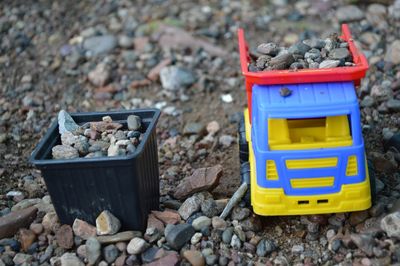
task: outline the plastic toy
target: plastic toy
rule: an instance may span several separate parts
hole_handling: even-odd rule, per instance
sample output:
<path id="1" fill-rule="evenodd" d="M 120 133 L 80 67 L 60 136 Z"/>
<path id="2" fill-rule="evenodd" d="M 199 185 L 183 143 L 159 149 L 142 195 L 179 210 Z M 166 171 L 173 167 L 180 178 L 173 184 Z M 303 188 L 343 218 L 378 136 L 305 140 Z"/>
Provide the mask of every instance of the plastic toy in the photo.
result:
<path id="1" fill-rule="evenodd" d="M 245 77 L 248 105 L 244 112 L 244 116 L 239 126 L 239 138 L 242 182 L 247 182 L 250 186 L 249 200 L 255 213 L 262 215 L 298 215 L 355 211 L 367 209 L 371 206 L 371 199 L 374 194 L 374 178 L 369 175 L 361 129 L 360 114 L 355 87 L 365 75 L 368 65 L 366 59 L 355 47 L 347 25 L 342 25 L 342 38 L 348 42 L 355 66 L 326 69 L 309 69 L 294 71 L 285 70 L 267 71 L 254 73 L 248 71 L 249 57 L 243 30 L 239 29 L 238 35 L 242 72 Z M 284 97 L 279 93 L 282 89 L 290 91 L 290 95 Z"/>

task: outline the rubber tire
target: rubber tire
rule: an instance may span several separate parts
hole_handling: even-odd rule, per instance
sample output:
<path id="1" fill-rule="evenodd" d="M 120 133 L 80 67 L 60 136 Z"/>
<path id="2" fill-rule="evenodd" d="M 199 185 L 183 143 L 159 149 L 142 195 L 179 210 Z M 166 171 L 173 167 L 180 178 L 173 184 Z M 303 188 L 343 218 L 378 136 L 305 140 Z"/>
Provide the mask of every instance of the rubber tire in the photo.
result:
<path id="1" fill-rule="evenodd" d="M 373 165 L 371 161 L 369 160 L 367 161 L 368 167 L 370 183 L 371 199 L 372 206 L 376 203 L 377 199 L 376 185 L 376 181 L 375 170 Z"/>
<path id="2" fill-rule="evenodd" d="M 246 139 L 246 127 L 245 122 L 244 115 L 243 113 L 239 121 L 238 128 L 238 137 L 239 149 L 239 153 L 240 163 L 242 164 L 249 161 L 249 145 Z"/>

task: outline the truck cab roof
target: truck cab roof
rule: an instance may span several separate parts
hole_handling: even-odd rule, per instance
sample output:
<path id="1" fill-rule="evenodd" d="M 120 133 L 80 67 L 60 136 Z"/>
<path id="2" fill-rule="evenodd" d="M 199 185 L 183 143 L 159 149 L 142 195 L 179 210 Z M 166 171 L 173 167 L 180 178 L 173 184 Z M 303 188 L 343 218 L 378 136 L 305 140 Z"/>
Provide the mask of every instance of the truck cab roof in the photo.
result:
<path id="1" fill-rule="evenodd" d="M 299 84 L 277 85 L 253 85 L 253 108 L 267 113 L 269 117 L 294 118 L 307 116 L 309 117 L 325 115 L 334 115 L 343 114 L 343 107 L 357 104 L 357 98 L 353 82 L 331 82 L 327 83 L 309 83 Z M 281 95 L 281 89 L 290 92 L 290 95 L 284 96 Z"/>

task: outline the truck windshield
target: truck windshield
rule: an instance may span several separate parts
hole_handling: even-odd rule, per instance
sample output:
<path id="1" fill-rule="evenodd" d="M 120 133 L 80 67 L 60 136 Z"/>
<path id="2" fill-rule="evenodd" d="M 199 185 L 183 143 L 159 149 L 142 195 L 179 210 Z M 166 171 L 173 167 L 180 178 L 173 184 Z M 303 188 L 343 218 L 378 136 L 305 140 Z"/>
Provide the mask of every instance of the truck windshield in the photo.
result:
<path id="1" fill-rule="evenodd" d="M 331 116 L 312 118 L 295 119 L 271 118 L 268 121 L 268 141 L 270 150 L 285 150 L 308 149 L 330 148 L 348 146 L 352 146 L 352 140 L 350 122 L 348 115 L 341 115 L 337 116 Z"/>

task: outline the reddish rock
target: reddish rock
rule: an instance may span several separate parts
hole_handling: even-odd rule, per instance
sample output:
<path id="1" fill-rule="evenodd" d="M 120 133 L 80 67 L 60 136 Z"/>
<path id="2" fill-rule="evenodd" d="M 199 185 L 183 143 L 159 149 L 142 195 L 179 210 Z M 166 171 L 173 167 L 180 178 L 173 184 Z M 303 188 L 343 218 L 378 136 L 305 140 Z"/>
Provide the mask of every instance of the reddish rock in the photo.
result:
<path id="1" fill-rule="evenodd" d="M 108 130 L 117 130 L 123 127 L 123 125 L 118 123 L 111 122 L 98 121 L 100 122 L 90 122 L 90 128 L 93 130 L 100 132 L 104 132 Z"/>
<path id="2" fill-rule="evenodd" d="M 17 211 L 14 211 L 4 216 L 0 217 L 0 239 L 1 239 L 13 236 L 19 229 L 24 227 L 28 227 L 32 221 L 36 218 L 37 211 L 38 211 L 36 207 L 30 207 L 25 209 Z"/>
<path id="3" fill-rule="evenodd" d="M 86 240 L 91 237 L 95 237 L 96 235 L 96 227 L 95 227 L 84 221 L 79 219 L 75 219 L 72 228 L 75 235 L 81 237 L 81 238 Z"/>
<path id="4" fill-rule="evenodd" d="M 88 78 L 91 83 L 96 86 L 103 86 L 107 84 L 110 79 L 110 72 L 107 65 L 102 63 L 101 63 L 97 65 L 95 69 L 94 69 L 88 73 Z"/>
<path id="5" fill-rule="evenodd" d="M 147 37 L 136 37 L 133 39 L 134 49 L 140 53 L 145 51 L 145 48 L 146 46 L 149 42 L 149 38 Z"/>
<path id="6" fill-rule="evenodd" d="M 361 223 L 366 220 L 369 216 L 367 209 L 366 211 L 362 211 L 352 212 L 349 219 L 349 223 L 354 226 L 355 226 Z"/>
<path id="7" fill-rule="evenodd" d="M 165 224 L 176 224 L 180 222 L 181 220 L 180 216 L 178 212 L 173 210 L 166 210 L 162 212 L 158 211 L 152 211 L 152 212 L 156 218 L 160 220 Z"/>
<path id="8" fill-rule="evenodd" d="M 67 225 L 62 225 L 58 231 L 56 233 L 56 239 L 58 246 L 62 247 L 63 248 L 68 249 L 72 248 L 73 244 L 74 244 L 73 237 L 73 232 L 71 226 Z"/>
<path id="9" fill-rule="evenodd" d="M 136 80 L 132 81 L 130 85 L 128 86 L 132 89 L 135 89 L 141 87 L 147 86 L 151 84 L 151 81 L 147 79 L 144 79 L 140 80 Z"/>
<path id="10" fill-rule="evenodd" d="M 157 228 L 159 232 L 164 232 L 164 226 L 163 222 L 162 222 L 156 218 L 154 214 L 149 214 L 147 224 L 147 228 Z"/>
<path id="11" fill-rule="evenodd" d="M 172 253 L 168 255 L 157 260 L 147 264 L 143 264 L 143 265 L 150 266 L 173 266 L 177 265 L 180 260 L 180 258 L 177 253 Z"/>
<path id="12" fill-rule="evenodd" d="M 187 250 L 183 252 L 183 254 L 184 258 L 189 261 L 192 266 L 204 266 L 205 264 L 205 260 L 201 252 L 196 250 Z"/>
<path id="13" fill-rule="evenodd" d="M 21 248 L 26 252 L 31 245 L 35 242 L 36 238 L 36 234 L 32 231 L 28 229 L 21 229 L 19 232 L 19 237 L 21 244 Z"/>
<path id="14" fill-rule="evenodd" d="M 115 266 L 121 266 L 125 265 L 125 263 L 127 256 L 124 254 L 123 254 L 117 258 L 115 262 Z"/>
<path id="15" fill-rule="evenodd" d="M 184 49 L 190 47 L 192 50 L 203 49 L 209 53 L 209 54 L 221 57 L 229 56 L 228 55 L 227 51 L 211 43 L 201 39 L 193 37 L 190 33 L 182 29 L 175 27 L 162 25 L 159 29 L 160 38 L 158 40 L 159 44 L 165 49 L 171 48 L 178 49 Z"/>
<path id="16" fill-rule="evenodd" d="M 160 62 L 154 67 L 150 70 L 147 76 L 147 78 L 153 81 L 157 81 L 159 78 L 160 72 L 162 68 L 171 64 L 171 59 L 165 59 Z"/>
<path id="17" fill-rule="evenodd" d="M 40 235 L 43 231 L 43 229 L 44 229 L 42 224 L 38 223 L 32 223 L 30 226 L 30 230 L 32 230 L 36 235 Z"/>
<path id="18" fill-rule="evenodd" d="M 178 199 L 182 199 L 195 193 L 206 190 L 209 191 L 213 190 L 219 183 L 220 178 L 223 174 L 223 170 L 222 166 L 218 164 L 218 165 L 212 167 L 196 169 L 192 175 L 184 179 L 178 186 L 173 196 Z"/>

